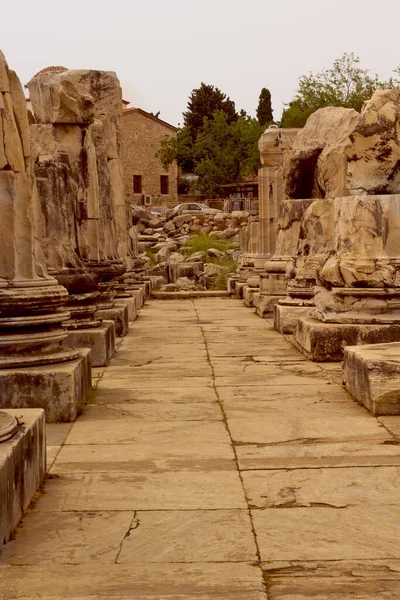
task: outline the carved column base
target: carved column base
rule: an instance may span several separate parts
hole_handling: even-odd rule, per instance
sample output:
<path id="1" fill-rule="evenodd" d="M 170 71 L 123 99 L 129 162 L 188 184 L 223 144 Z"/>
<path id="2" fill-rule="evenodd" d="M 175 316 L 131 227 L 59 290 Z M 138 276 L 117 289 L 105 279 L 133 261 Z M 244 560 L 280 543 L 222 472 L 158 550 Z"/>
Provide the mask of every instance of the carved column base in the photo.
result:
<path id="1" fill-rule="evenodd" d="M 61 363 L 27 367 L 21 366 L 17 369 L 0 369 L 0 408 L 43 408 L 46 414 L 46 422 L 63 422 L 74 421 L 92 389 L 91 382 L 91 373 L 90 350 L 86 349 L 75 351 L 77 358 Z M 70 349 L 64 348 L 65 353 Z"/>
<path id="2" fill-rule="evenodd" d="M 62 325 L 69 317 L 69 313 L 59 308 L 65 302 L 68 292 L 53 279 L 43 281 L 21 282 L 20 287 L 16 281 L 12 287 L 0 284 L 0 368 L 26 367 L 64 362 L 76 358 L 77 352 L 73 350 L 62 348 L 60 343 L 67 337 Z"/>
<path id="3" fill-rule="evenodd" d="M 375 416 L 384 415 L 400 415 L 400 343 L 393 343 L 389 344 L 378 344 L 346 347 L 344 352 L 343 381 L 347 390 L 359 403 L 363 405 Z"/>

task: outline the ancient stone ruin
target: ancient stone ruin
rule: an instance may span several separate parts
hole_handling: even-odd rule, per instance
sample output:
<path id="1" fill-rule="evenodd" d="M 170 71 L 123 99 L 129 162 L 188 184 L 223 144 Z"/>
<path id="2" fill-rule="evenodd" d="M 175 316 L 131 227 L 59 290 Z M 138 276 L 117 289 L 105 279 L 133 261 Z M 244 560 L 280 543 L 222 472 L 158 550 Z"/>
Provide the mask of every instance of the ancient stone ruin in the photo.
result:
<path id="1" fill-rule="evenodd" d="M 397 384 L 387 384 L 380 406 L 376 396 L 379 383 L 375 380 L 373 392 L 367 374 L 374 366 L 375 347 L 364 345 L 392 342 L 400 340 L 399 301 L 399 253 L 398 228 L 400 204 L 400 146 L 397 135 L 400 119 L 400 89 L 378 91 L 364 106 L 361 115 L 352 109 L 329 107 L 316 111 L 300 131 L 268 130 L 259 142 L 264 164 L 276 163 L 277 200 L 279 214 L 278 227 L 268 229 L 274 240 L 270 245 L 271 254 L 261 266 L 266 253 L 260 249 L 249 270 L 242 275 L 243 267 L 239 267 L 238 276 L 230 281 L 230 289 L 244 297 L 245 304 L 253 306 L 259 316 L 273 317 L 276 329 L 282 333 L 292 335 L 293 343 L 310 359 L 316 361 L 341 361 L 345 356 L 345 380 L 349 391 L 376 414 L 381 412 L 396 413 L 400 411 L 400 397 Z M 386 382 L 393 379 L 383 375 L 386 352 L 390 363 L 395 349 L 390 345 L 376 348 L 377 369 Z M 260 225 L 263 213 L 271 215 L 271 189 L 267 194 L 261 196 Z M 245 243 L 242 247 L 242 266 L 248 261 L 248 248 Z M 259 248 L 266 237 L 264 230 L 260 227 Z M 287 144 L 281 143 L 282 133 L 287 135 Z"/>
<path id="2" fill-rule="evenodd" d="M 400 415 L 400 236 L 400 90 L 377 91 L 361 112 L 329 107 L 312 114 L 303 130 L 270 128 L 260 137 L 260 212 L 156 215 L 128 203 L 123 184 L 122 97 L 116 73 L 51 67 L 36 74 L 28 84 L 32 112 L 27 112 L 23 86 L 0 53 L 0 548 L 7 543 L 49 468 L 46 464 L 46 424 L 71 423 L 68 442 L 60 442 L 42 503 L 21 535 L 34 536 L 48 527 L 31 564 L 23 540 L 0 566 L 2 572 L 14 571 L 10 597 L 41 596 L 50 572 L 63 585 L 59 598 L 86 597 L 101 578 L 101 597 L 195 597 L 224 598 L 264 598 L 271 589 L 269 573 L 298 574 L 302 582 L 312 578 L 318 595 L 322 579 L 334 580 L 331 569 L 344 571 L 346 582 L 368 566 L 371 532 L 376 533 L 376 498 L 389 498 L 388 513 L 392 518 L 397 489 L 392 474 L 399 464 L 398 437 L 354 403 L 338 381 L 373 415 Z M 390 520 L 379 543 L 378 570 L 391 578 L 399 565 L 387 566 L 399 544 Z M 146 309 L 112 360 L 118 338 L 124 338 L 149 294 L 162 299 Z M 72 425 L 92 399 L 96 387 L 97 405 Z M 229 294 L 238 296 L 265 322 L 246 311 Z M 291 537 L 304 525 L 308 545 Z M 353 546 L 342 543 L 354 521 Z M 207 245 L 195 252 L 190 245 L 197 236 Z M 229 275 L 227 290 L 217 286 Z M 347 560 L 355 547 L 358 561 Z M 292 596 L 293 586 L 280 582 Z M 256 570 L 257 587 L 249 581 Z"/>
<path id="3" fill-rule="evenodd" d="M 1 520 L 0 541 L 7 539 L 45 473 L 45 451 L 44 422 L 73 421 L 91 394 L 92 387 L 91 366 L 107 366 L 115 347 L 115 336 L 125 336 L 150 287 L 143 279 L 147 272 L 144 261 L 138 257 L 137 234 L 123 190 L 121 129 L 122 99 L 119 81 L 114 73 L 97 71 L 69 71 L 62 68 L 46 69 L 35 76 L 28 85 L 33 112 L 28 116 L 25 97 L 20 81 L 0 54 L 0 198 L 2 219 L 0 229 L 0 407 L 8 410 L 0 415 L 0 439 L 12 439 L 0 461 L 0 499 L 7 518 Z M 8 481 L 19 469 L 22 478 L 11 488 Z M 32 457 L 28 466 L 21 466 L 27 454 Z"/>

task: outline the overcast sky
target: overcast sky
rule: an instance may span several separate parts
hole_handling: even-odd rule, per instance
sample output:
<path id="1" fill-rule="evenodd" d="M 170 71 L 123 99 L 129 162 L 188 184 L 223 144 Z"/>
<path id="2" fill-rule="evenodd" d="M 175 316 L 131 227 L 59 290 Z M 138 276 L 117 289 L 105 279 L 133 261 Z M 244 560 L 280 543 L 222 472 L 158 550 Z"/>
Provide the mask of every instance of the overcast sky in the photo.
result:
<path id="1" fill-rule="evenodd" d="M 1 47 L 10 65 L 25 84 L 38 70 L 50 65 L 60 65 L 70 68 L 116 70 L 122 84 L 124 96 L 131 104 L 149 111 L 161 111 L 160 117 L 174 125 L 181 123 L 190 91 L 204 82 L 218 87 L 234 101 L 238 110 L 242 108 L 254 116 L 261 87 L 267 87 L 271 90 L 275 119 L 280 117 L 283 103 L 289 101 L 295 92 L 299 76 L 328 66 L 345 52 L 353 52 L 361 58 L 363 66 L 387 79 L 395 67 L 400 64 L 399 35 L 400 0 L 263 0 L 0 0 L 2 16 Z"/>

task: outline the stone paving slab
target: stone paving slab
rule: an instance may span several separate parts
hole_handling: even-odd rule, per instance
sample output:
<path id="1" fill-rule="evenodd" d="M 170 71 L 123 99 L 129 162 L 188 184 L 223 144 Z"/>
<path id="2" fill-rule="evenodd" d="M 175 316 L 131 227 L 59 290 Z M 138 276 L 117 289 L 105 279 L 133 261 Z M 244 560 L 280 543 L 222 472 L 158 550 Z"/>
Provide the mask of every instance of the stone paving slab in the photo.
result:
<path id="1" fill-rule="evenodd" d="M 138 564 L 135 569 L 130 565 L 107 565 L 107 569 L 100 565 L 66 565 L 10 567 L 0 567 L 1 600 L 32 600 L 36 598 L 43 600 L 102 600 L 114 598 L 121 600 L 211 600 L 266 600 L 265 588 L 260 567 L 249 564 L 227 563 L 206 564 L 202 563 L 184 564 L 168 564 Z M 52 591 L 47 589 L 51 585 Z"/>
<path id="2" fill-rule="evenodd" d="M 365 560 L 360 562 L 352 561 L 332 561 L 282 562 L 276 561 L 263 564 L 268 592 L 268 598 L 274 600 L 307 600 L 311 598 L 317 600 L 347 600 L 351 598 L 359 600 L 368 600 L 372 599 L 381 600 L 397 600 L 400 596 L 400 567 L 399 562 L 394 560 L 374 561 Z"/>
<path id="3" fill-rule="evenodd" d="M 130 366 L 129 361 L 118 361 L 112 366 L 111 366 L 103 376 L 104 380 L 115 377 L 120 378 L 127 378 L 135 380 L 141 377 L 156 379 L 162 379 L 174 377 L 181 378 L 198 377 L 200 372 L 206 376 L 212 377 L 211 368 L 206 360 L 198 359 L 191 364 L 180 362 L 172 362 L 157 364 L 146 364 L 138 366 Z"/>
<path id="4" fill-rule="evenodd" d="M 313 507 L 343 508 L 364 505 L 367 497 L 369 507 L 379 506 L 396 507 L 400 496 L 400 468 L 395 466 L 376 467 L 333 468 L 257 471 L 248 471 L 242 473 L 247 498 L 251 507 L 263 509 L 268 508 Z"/>
<path id="5" fill-rule="evenodd" d="M 117 352 L 108 369 L 96 370 L 96 403 L 67 430 L 62 426 L 49 431 L 49 463 L 54 463 L 43 494 L 25 520 L 0 567 L 0 600 L 106 600 L 311 600 L 398 600 L 400 593 L 400 513 L 398 509 L 400 460 L 400 417 L 375 418 L 358 406 L 341 386 L 341 364 L 310 364 L 285 338 L 273 330 L 270 320 L 260 319 L 237 300 L 216 299 L 148 303 L 126 337 L 119 341 Z"/>
<path id="6" fill-rule="evenodd" d="M 235 443 L 268 444 L 302 442 L 313 440 L 328 442 L 373 440 L 383 441 L 391 438 L 385 429 L 362 408 L 354 403 L 349 405 L 342 403 L 325 403 L 299 402 L 295 405 L 279 400 L 264 403 L 258 402 L 243 402 L 224 400 L 224 407 L 229 423 L 231 435 Z"/>
<path id="7" fill-rule="evenodd" d="M 244 562 L 257 561 L 257 551 L 251 527 L 250 517 L 247 510 L 216 510 L 212 511 L 166 511 L 136 512 L 136 518 L 138 525 L 131 535 L 123 541 L 121 553 L 118 558 L 118 563 L 151 563 L 168 562 L 172 563 L 215 562 Z"/>
<path id="8" fill-rule="evenodd" d="M 262 385 L 248 387 L 247 385 L 218 387 L 218 393 L 219 397 L 222 402 L 231 402 L 233 408 L 233 401 L 246 402 L 244 401 L 261 402 L 266 405 L 271 402 L 280 401 L 290 407 L 303 406 L 305 403 L 310 405 L 314 403 L 344 402 L 348 406 L 354 406 L 353 402 L 349 403 L 349 397 L 347 392 L 338 386 L 328 385 L 326 380 L 315 380 L 314 383 L 295 387 L 282 382 L 280 385 L 270 385 L 268 380 Z"/>
<path id="9" fill-rule="evenodd" d="M 149 402 L 119 403 L 105 404 L 100 401 L 89 407 L 87 414 L 83 417 L 82 422 L 87 417 L 98 420 L 109 420 L 133 418 L 136 422 L 145 421 L 159 421 L 163 422 L 170 421 L 221 421 L 223 417 L 219 406 L 217 402 L 191 402 L 185 403 L 171 402 L 153 403 Z"/>
<path id="10" fill-rule="evenodd" d="M 315 506 L 311 508 L 273 508 L 266 510 L 253 510 L 252 515 L 262 560 L 358 560 L 392 558 L 400 559 L 399 537 L 400 533 L 400 511 L 391 505 L 370 506 L 366 504 L 362 506 L 357 506 L 341 509 Z"/>
<path id="11" fill-rule="evenodd" d="M 176 440 L 182 445 L 186 444 L 207 443 L 211 444 L 216 441 L 229 443 L 230 439 L 225 426 L 222 422 L 196 421 L 172 421 L 162 422 L 142 421 L 138 422 L 130 418 L 124 420 L 118 419 L 107 421 L 103 419 L 95 421 L 94 429 L 94 420 L 87 418 L 76 423 L 67 440 L 67 445 L 82 444 L 88 445 L 97 444 L 115 444 L 120 445 L 133 443 L 145 443 L 150 440 L 155 443 L 168 445 Z"/>
<path id="12" fill-rule="evenodd" d="M 378 419 L 381 424 L 395 436 L 400 437 L 400 417 L 398 416 L 380 416 Z"/>
<path id="13" fill-rule="evenodd" d="M 179 438 L 168 444 L 153 441 L 119 445 L 78 445 L 64 446 L 57 456 L 57 466 L 52 470 L 58 474 L 67 473 L 112 473 L 119 472 L 136 474 L 140 473 L 178 471 L 198 471 L 202 472 L 235 471 L 236 465 L 232 448 L 229 444 L 215 440 L 211 443 L 203 442 L 192 444 L 183 444 Z"/>
<path id="14" fill-rule="evenodd" d="M 0 559 L 0 564 L 7 563 L 28 565 L 49 564 L 53 563 L 62 564 L 111 564 L 115 563 L 120 553 L 121 541 L 129 530 L 134 519 L 135 513 L 131 511 L 105 512 L 35 512 L 29 517 L 29 528 L 23 527 L 18 535 L 18 543 L 14 542 L 8 545 L 4 554 Z M 43 537 L 43 531 L 48 531 L 47 535 Z"/>
<path id="15" fill-rule="evenodd" d="M 241 471 L 256 469 L 284 469 L 336 467 L 396 465 L 400 467 L 400 445 L 391 445 L 390 440 L 369 440 L 361 442 L 311 443 L 296 443 L 280 445 L 266 445 L 262 446 L 254 444 L 240 446 L 236 446 L 236 453 Z"/>
<path id="16" fill-rule="evenodd" d="M 252 357 L 232 357 L 228 358 L 213 358 L 213 369 L 218 387 L 218 378 L 229 376 L 242 378 L 243 382 L 254 381 L 253 385 L 264 383 L 266 379 L 279 377 L 284 382 L 286 378 L 295 376 L 307 378 L 311 377 L 316 379 L 325 380 L 326 375 L 319 367 L 308 361 L 292 361 L 276 363 L 267 363 L 255 362 Z"/>
<path id="17" fill-rule="evenodd" d="M 247 507 L 238 472 L 224 471 L 217 471 L 214 476 L 208 472 L 196 472 L 177 471 L 165 473 L 145 473 L 127 474 L 118 472 L 106 474 L 99 473 L 87 474 L 64 474 L 58 478 L 47 480 L 46 493 L 39 499 L 36 509 L 41 512 L 56 511 L 159 510 L 242 509 Z M 56 461 L 53 471 L 58 469 Z"/>
<path id="18" fill-rule="evenodd" d="M 112 380 L 103 380 L 98 388 L 96 399 L 97 403 L 118 404 L 122 402 L 127 404 L 134 403 L 138 401 L 150 404 L 155 404 L 173 401 L 175 403 L 208 403 L 217 401 L 214 389 L 212 385 L 204 386 L 192 386 L 189 388 L 182 386 L 178 386 L 175 380 L 171 386 L 167 386 L 160 388 L 137 388 L 132 381 L 127 386 L 126 381 L 120 382 L 114 379 Z"/>
<path id="19" fill-rule="evenodd" d="M 99 389 L 103 387 L 101 384 L 105 384 L 109 387 L 113 386 L 114 388 L 125 389 L 131 386 L 137 388 L 143 388 L 148 389 L 150 380 L 152 388 L 159 388 L 161 389 L 175 387 L 180 387 L 185 389 L 191 387 L 199 387 L 206 386 L 213 387 L 213 382 L 212 377 L 198 376 L 187 377 L 181 376 L 174 377 L 174 373 L 169 373 L 167 377 L 160 374 L 159 376 L 155 374 L 150 376 L 145 374 L 139 375 L 135 375 L 129 372 L 124 368 L 120 367 L 118 372 L 106 373 L 103 377 Z"/>

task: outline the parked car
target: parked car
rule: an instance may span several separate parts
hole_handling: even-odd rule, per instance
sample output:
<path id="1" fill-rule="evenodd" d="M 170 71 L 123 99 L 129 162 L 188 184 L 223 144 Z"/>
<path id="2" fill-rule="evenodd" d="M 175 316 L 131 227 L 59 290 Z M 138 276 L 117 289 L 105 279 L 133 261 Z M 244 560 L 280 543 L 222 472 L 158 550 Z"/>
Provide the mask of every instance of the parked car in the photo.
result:
<path id="1" fill-rule="evenodd" d="M 192 202 L 188 203 L 180 204 L 175 207 L 168 213 L 168 217 L 185 214 L 194 215 L 201 215 L 199 214 L 208 215 L 220 213 L 223 213 L 223 210 L 211 208 L 203 203 L 196 203 Z"/>

